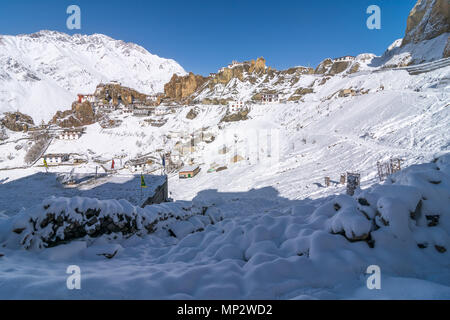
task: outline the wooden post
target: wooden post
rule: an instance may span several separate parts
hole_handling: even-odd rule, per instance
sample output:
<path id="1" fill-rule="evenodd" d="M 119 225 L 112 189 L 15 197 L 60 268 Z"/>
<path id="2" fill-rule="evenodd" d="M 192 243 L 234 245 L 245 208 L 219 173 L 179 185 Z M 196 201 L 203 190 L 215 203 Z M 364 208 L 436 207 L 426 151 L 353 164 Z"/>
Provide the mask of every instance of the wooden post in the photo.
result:
<path id="1" fill-rule="evenodd" d="M 355 191 L 360 185 L 360 174 L 354 173 L 347 173 L 347 194 L 351 196 L 353 196 Z"/>
<path id="2" fill-rule="evenodd" d="M 384 178 L 383 173 L 382 166 L 380 162 L 378 160 L 377 163 L 377 170 L 380 182 L 383 181 Z"/>
<path id="3" fill-rule="evenodd" d="M 325 186 L 328 187 L 330 186 L 330 177 L 325 177 Z"/>

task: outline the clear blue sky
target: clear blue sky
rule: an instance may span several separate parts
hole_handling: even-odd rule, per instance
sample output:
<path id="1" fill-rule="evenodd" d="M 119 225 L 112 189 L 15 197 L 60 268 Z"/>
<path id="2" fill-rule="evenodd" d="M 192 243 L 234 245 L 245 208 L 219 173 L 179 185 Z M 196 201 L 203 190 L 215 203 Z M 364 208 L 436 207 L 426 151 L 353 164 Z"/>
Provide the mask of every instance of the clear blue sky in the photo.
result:
<path id="1" fill-rule="evenodd" d="M 214 72 L 233 60 L 243 61 L 262 56 L 267 59 L 267 65 L 280 69 L 301 65 L 315 66 L 325 58 L 369 52 L 380 54 L 396 39 L 403 37 L 406 26 L 406 18 L 417 0 L 258 0 L 174 0 L 170 1 L 148 0 L 7 0 L 0 3 L 0 34 L 14 35 L 34 32 L 45 29 L 84 34 L 102 33 L 117 39 L 137 43 L 153 53 L 163 57 L 176 59 L 187 71 L 203 74 Z M 82 30 L 67 30 L 66 25 L 66 8 L 72 4 L 80 5 L 82 13 Z M 381 8 L 382 30 L 369 30 L 366 26 L 366 8 L 373 3 Z"/>

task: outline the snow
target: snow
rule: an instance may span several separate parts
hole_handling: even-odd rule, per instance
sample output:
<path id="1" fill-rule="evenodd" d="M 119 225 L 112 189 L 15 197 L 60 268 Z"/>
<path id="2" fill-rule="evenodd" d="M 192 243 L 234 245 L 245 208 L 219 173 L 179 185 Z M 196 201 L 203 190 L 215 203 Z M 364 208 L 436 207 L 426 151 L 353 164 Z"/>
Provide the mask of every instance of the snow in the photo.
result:
<path id="1" fill-rule="evenodd" d="M 379 60 L 381 65 L 382 64 L 389 66 L 403 64 L 401 65 L 416 64 L 438 60 L 442 58 L 447 41 L 450 35 L 450 33 L 448 32 L 442 34 L 439 36 L 429 40 L 425 40 L 418 43 L 409 43 L 402 47 L 401 46 L 402 40 L 396 40 L 388 49 Z"/>
<path id="2" fill-rule="evenodd" d="M 199 167 L 197 166 L 192 165 L 190 166 L 185 166 L 179 170 L 181 171 L 179 172 L 188 172 L 196 170 Z"/>

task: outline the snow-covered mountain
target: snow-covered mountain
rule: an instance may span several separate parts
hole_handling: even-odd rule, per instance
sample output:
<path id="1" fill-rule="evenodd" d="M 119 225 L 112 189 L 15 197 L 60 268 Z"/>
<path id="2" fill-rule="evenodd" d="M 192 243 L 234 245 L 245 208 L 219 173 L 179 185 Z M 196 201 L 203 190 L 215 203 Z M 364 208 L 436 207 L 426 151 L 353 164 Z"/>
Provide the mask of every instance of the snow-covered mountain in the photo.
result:
<path id="1" fill-rule="evenodd" d="M 144 93 L 150 94 L 162 91 L 165 83 L 175 74 L 184 75 L 184 69 L 174 60 L 161 58 L 150 53 L 142 47 L 132 43 L 126 43 L 101 34 L 87 35 L 76 34 L 72 36 L 57 31 L 41 31 L 35 34 L 12 36 L 0 36 L 0 112 L 13 111 L 19 111 L 28 114 L 33 117 L 35 121 L 48 120 L 59 110 L 68 109 L 78 93 L 92 93 L 99 83 L 114 80 Z"/>

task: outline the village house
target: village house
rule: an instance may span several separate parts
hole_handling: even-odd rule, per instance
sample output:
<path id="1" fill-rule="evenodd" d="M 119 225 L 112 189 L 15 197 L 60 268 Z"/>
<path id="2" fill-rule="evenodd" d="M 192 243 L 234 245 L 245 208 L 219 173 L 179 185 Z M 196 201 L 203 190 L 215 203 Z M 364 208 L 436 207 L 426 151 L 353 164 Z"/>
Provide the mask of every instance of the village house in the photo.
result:
<path id="1" fill-rule="evenodd" d="M 78 140 L 81 136 L 83 132 L 83 130 L 81 129 L 69 129 L 62 131 L 58 136 L 58 138 L 61 140 Z"/>
<path id="2" fill-rule="evenodd" d="M 167 114 L 168 112 L 166 107 L 158 106 L 160 107 L 156 107 L 154 110 L 155 115 L 159 115 L 159 116 Z"/>
<path id="3" fill-rule="evenodd" d="M 111 102 L 109 103 L 99 103 L 98 102 L 97 107 L 99 110 L 108 111 L 108 112 L 116 110 L 116 106 Z"/>
<path id="4" fill-rule="evenodd" d="M 47 165 L 58 165 L 68 161 L 69 159 L 69 154 L 64 154 L 60 153 L 62 154 L 47 154 L 42 157 L 42 165 L 44 165 L 44 160 L 46 161 Z"/>
<path id="5" fill-rule="evenodd" d="M 160 99 L 161 98 L 165 95 L 160 93 L 159 94 L 155 94 L 147 96 L 146 98 L 146 102 L 154 105 L 157 104 Z"/>
<path id="6" fill-rule="evenodd" d="M 97 101 L 97 99 L 95 95 L 93 94 L 78 94 L 78 103 L 83 103 L 87 101 L 88 102 L 92 103 L 96 103 Z"/>
<path id="7" fill-rule="evenodd" d="M 177 143 L 174 148 L 174 150 L 178 152 L 181 155 L 187 155 L 187 154 L 195 152 L 195 147 L 190 144 L 192 143 L 189 142 L 184 144 L 182 143 Z"/>
<path id="8" fill-rule="evenodd" d="M 235 60 L 233 60 L 231 64 L 228 65 L 228 68 L 232 68 L 239 65 L 243 65 L 244 64 Z"/>
<path id="9" fill-rule="evenodd" d="M 335 58 L 334 61 L 335 62 L 347 61 L 351 61 L 355 60 L 355 57 L 353 56 L 342 56 L 344 57 Z"/>
<path id="10" fill-rule="evenodd" d="M 140 107 L 142 108 L 134 108 L 133 111 L 132 110 L 134 116 L 139 117 L 143 117 L 150 116 L 152 113 L 152 108 L 144 107 Z"/>
<path id="11" fill-rule="evenodd" d="M 122 113 L 125 114 L 133 114 L 134 110 L 135 109 L 131 106 L 126 106 L 122 109 Z"/>
<path id="12" fill-rule="evenodd" d="M 199 173 L 200 169 L 198 165 L 192 165 L 190 166 L 186 166 L 182 168 L 179 172 L 179 178 L 181 179 L 192 178 L 196 176 Z"/>
<path id="13" fill-rule="evenodd" d="M 280 102 L 279 95 L 277 94 L 272 94 L 265 93 L 261 94 L 261 103 L 264 104 L 269 104 L 278 103 Z"/>
<path id="14" fill-rule="evenodd" d="M 143 172 L 148 170 L 153 163 L 153 161 L 149 159 L 143 158 L 145 159 L 139 159 L 131 160 L 127 163 L 128 169 L 132 172 Z"/>
<path id="15" fill-rule="evenodd" d="M 354 96 L 356 95 L 356 91 L 352 89 L 344 89 L 339 92 L 339 97 L 345 97 Z"/>
<path id="16" fill-rule="evenodd" d="M 236 163 L 244 160 L 244 158 L 242 156 L 238 155 L 234 155 L 231 159 L 231 163 Z"/>
<path id="17" fill-rule="evenodd" d="M 222 155 L 223 155 L 229 152 L 230 150 L 227 146 L 223 145 L 223 146 L 219 148 L 218 153 Z"/>
<path id="18" fill-rule="evenodd" d="M 239 100 L 240 101 L 229 101 L 228 104 L 228 111 L 231 113 L 235 113 L 240 111 L 244 109 L 245 108 L 245 104 L 243 101 Z"/>

